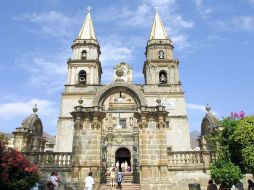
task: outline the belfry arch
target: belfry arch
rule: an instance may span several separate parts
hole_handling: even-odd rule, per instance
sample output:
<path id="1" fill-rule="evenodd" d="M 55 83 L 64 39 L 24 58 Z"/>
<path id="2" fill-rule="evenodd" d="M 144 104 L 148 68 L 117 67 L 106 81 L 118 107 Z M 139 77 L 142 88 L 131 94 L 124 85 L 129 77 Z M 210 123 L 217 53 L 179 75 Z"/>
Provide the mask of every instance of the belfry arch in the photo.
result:
<path id="1" fill-rule="evenodd" d="M 139 107 L 143 106 L 147 106 L 147 104 L 146 100 L 143 95 L 140 89 L 133 85 L 128 83 L 120 82 L 116 82 L 118 83 L 113 83 L 102 88 L 98 94 L 94 97 L 92 105 L 95 106 L 102 107 L 104 103 L 104 102 L 107 98 L 108 97 L 113 94 L 122 92 L 127 94 L 131 96 L 134 100 L 137 106 Z"/>

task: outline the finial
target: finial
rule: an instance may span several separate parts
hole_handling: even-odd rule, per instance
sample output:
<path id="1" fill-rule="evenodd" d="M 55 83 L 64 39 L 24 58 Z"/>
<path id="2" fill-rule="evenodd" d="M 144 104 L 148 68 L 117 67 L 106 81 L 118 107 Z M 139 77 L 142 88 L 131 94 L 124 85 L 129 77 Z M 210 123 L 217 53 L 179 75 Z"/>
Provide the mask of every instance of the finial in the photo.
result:
<path id="1" fill-rule="evenodd" d="M 210 108 L 209 103 L 208 105 L 207 103 L 205 108 L 208 114 L 211 110 L 211 106 Z"/>
<path id="2" fill-rule="evenodd" d="M 37 104 L 35 104 L 32 110 L 33 110 L 34 114 L 35 113 L 38 111 Z"/>
<path id="3" fill-rule="evenodd" d="M 157 5 L 154 7 L 157 14 L 159 11 L 159 7 Z"/>
<path id="4" fill-rule="evenodd" d="M 92 8 L 90 5 L 87 7 L 87 11 L 90 12 L 91 12 Z"/>
<path id="5" fill-rule="evenodd" d="M 81 96 L 80 99 L 79 98 L 78 102 L 81 106 L 83 104 L 83 100 Z"/>

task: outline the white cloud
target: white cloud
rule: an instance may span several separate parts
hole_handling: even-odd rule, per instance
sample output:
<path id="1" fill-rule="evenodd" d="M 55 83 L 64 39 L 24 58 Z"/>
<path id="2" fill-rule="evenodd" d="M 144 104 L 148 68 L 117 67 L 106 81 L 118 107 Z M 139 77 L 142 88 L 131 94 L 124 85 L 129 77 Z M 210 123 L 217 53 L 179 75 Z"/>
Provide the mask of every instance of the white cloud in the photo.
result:
<path id="1" fill-rule="evenodd" d="M 220 30 L 231 31 L 244 31 L 249 32 L 254 30 L 254 16 L 237 16 L 239 17 L 235 17 L 230 20 L 224 21 L 219 21 L 215 22 L 216 27 L 222 29 Z"/>
<path id="2" fill-rule="evenodd" d="M 29 72 L 29 80 L 28 84 L 35 89 L 40 90 L 40 89 L 45 92 L 50 93 L 63 89 L 63 86 L 66 80 L 67 73 L 66 58 L 68 57 L 69 53 L 70 52 L 65 52 L 57 54 L 51 53 L 48 55 L 44 55 L 38 52 L 37 53 L 23 54 L 20 58 L 15 61 L 18 66 L 24 69 Z"/>
<path id="3" fill-rule="evenodd" d="M 130 40 L 129 41 L 125 43 L 123 38 L 113 34 L 113 35 L 105 37 L 101 40 L 101 48 L 102 54 L 100 59 L 102 63 L 103 72 L 102 77 L 102 81 L 105 82 L 111 82 L 113 79 L 112 71 L 114 66 L 118 64 L 122 61 L 129 62 L 133 57 L 133 49 Z"/>
<path id="4" fill-rule="evenodd" d="M 204 113 L 206 113 L 206 106 L 197 104 L 189 103 L 187 103 L 186 106 L 187 109 L 191 111 L 198 111 Z M 212 114 L 214 114 L 216 117 L 217 113 L 217 112 L 213 110 L 211 110 Z"/>
<path id="5" fill-rule="evenodd" d="M 58 115 L 58 109 L 56 104 L 48 100 L 42 99 L 31 99 L 33 100 L 25 101 L 15 101 L 3 103 L 0 103 L 0 120 L 1 118 L 0 131 L 2 131 L 11 132 L 15 130 L 15 128 L 20 127 L 21 124 L 23 120 L 33 113 L 32 109 L 35 104 L 37 104 L 38 110 L 38 114 L 41 119 L 43 123 L 44 131 L 51 132 L 49 133 L 53 134 L 55 133 L 56 125 L 56 119 Z M 12 122 L 15 121 L 14 123 Z"/>
<path id="6" fill-rule="evenodd" d="M 47 12 L 39 13 L 25 14 L 25 15 L 18 17 L 13 18 L 16 20 L 25 21 L 29 21 L 27 22 L 31 23 L 35 25 L 27 25 L 29 31 L 38 33 L 42 33 L 54 36 L 55 37 L 62 37 L 71 36 L 72 34 L 73 29 L 75 25 L 80 25 L 80 19 L 76 15 L 72 15 L 72 17 L 69 17 L 64 14 L 60 12 L 54 11 L 45 11 Z"/>
<path id="7" fill-rule="evenodd" d="M 173 42 L 174 46 L 181 50 L 184 49 L 185 49 L 191 46 L 190 42 L 188 40 L 188 36 L 184 34 L 178 34 L 180 35 L 173 36 L 171 37 Z"/>
<path id="8" fill-rule="evenodd" d="M 195 110 L 205 112 L 205 106 L 196 104 L 188 103 L 186 105 L 187 109 L 191 110 Z"/>
<path id="9" fill-rule="evenodd" d="M 254 30 L 254 17 L 252 16 L 253 17 L 249 16 L 239 16 L 241 17 L 237 17 L 233 19 L 231 25 L 232 23 L 232 27 L 236 27 L 236 29 L 240 29 L 246 31 L 250 31 Z"/>
<path id="10" fill-rule="evenodd" d="M 209 35 L 208 37 L 207 35 L 207 40 L 212 41 L 224 41 L 224 38 L 221 37 L 216 35 Z"/>
<path id="11" fill-rule="evenodd" d="M 161 1 L 143 1 L 139 4 L 137 8 L 126 6 L 122 8 L 111 7 L 98 16 L 96 14 L 95 19 L 99 22 L 105 22 L 109 20 L 114 20 L 114 24 L 122 29 L 126 27 L 133 27 L 137 31 L 140 27 L 144 28 L 151 27 L 153 22 L 153 18 L 155 13 L 154 7 L 157 6 L 159 7 L 159 10 L 162 21 L 167 31 L 169 36 L 172 36 L 174 44 L 181 50 L 190 47 L 191 42 L 189 42 L 188 37 L 186 30 L 194 27 L 194 21 L 185 19 L 181 14 L 177 13 L 177 4 L 175 0 L 163 0 Z M 122 49 L 118 51 L 123 51 Z M 149 36 L 149 33 L 146 35 Z"/>
<path id="12" fill-rule="evenodd" d="M 196 6 L 198 11 L 203 19 L 207 19 L 210 15 L 210 14 L 214 12 L 214 8 L 210 6 L 206 5 L 204 5 L 204 1 L 202 0 L 193 0 Z"/>

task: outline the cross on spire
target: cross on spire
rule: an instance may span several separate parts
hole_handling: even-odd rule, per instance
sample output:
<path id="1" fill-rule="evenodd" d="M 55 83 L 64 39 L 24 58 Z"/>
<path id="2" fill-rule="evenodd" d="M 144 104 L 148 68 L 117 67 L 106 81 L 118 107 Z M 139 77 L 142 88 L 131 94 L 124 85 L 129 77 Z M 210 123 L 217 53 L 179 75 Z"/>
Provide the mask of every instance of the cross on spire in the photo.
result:
<path id="1" fill-rule="evenodd" d="M 154 8 L 157 13 L 159 11 L 159 7 L 156 5 Z"/>
<path id="2" fill-rule="evenodd" d="M 90 12 L 91 12 L 92 8 L 90 5 L 87 7 L 87 11 Z"/>

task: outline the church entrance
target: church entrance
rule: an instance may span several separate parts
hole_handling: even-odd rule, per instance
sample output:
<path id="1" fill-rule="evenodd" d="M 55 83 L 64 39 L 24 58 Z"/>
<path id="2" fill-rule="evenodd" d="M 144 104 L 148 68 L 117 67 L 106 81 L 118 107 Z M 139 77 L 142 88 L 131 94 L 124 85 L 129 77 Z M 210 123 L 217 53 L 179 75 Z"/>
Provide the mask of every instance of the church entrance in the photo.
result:
<path id="1" fill-rule="evenodd" d="M 126 171 L 130 171 L 131 169 L 131 154 L 129 150 L 129 149 L 123 147 L 121 148 L 120 148 L 116 151 L 115 156 L 116 167 L 121 171 L 123 172 Z"/>

